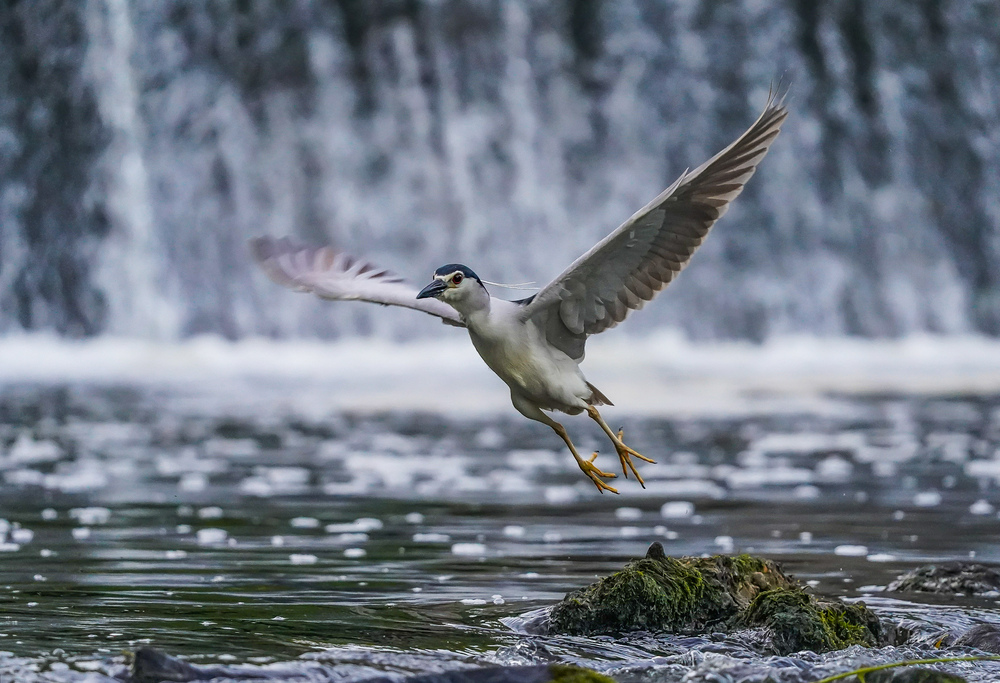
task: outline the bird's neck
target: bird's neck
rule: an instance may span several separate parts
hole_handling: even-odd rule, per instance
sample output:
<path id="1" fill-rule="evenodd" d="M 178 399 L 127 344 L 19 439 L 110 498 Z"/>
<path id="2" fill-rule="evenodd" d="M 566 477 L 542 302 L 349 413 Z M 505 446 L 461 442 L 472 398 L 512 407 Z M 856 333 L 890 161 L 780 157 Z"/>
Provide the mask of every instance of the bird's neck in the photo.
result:
<path id="1" fill-rule="evenodd" d="M 489 317 L 491 299 L 488 293 L 484 288 L 480 286 L 475 290 L 471 291 L 468 295 L 460 299 L 448 302 L 462 317 L 466 321 L 473 324 L 477 321 L 484 320 Z"/>

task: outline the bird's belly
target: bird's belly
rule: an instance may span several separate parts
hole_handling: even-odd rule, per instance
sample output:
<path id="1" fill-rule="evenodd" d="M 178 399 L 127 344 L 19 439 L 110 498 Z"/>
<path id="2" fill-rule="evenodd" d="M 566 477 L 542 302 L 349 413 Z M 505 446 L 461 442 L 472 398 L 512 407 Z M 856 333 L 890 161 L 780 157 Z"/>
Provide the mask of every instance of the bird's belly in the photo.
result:
<path id="1" fill-rule="evenodd" d="M 536 350 L 524 340 L 494 340 L 471 333 L 473 344 L 487 365 L 512 389 L 544 408 L 560 410 L 578 410 L 587 404 L 582 401 L 590 392 L 576 362 L 567 357 L 561 362 L 543 348 Z"/>

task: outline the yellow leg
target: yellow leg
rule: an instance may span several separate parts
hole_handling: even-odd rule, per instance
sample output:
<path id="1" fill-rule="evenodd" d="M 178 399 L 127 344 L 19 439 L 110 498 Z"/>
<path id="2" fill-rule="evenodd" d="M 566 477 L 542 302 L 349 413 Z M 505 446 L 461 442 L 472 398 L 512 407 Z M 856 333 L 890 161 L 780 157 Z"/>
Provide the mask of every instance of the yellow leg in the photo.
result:
<path id="1" fill-rule="evenodd" d="M 601 478 L 609 479 L 617 476 L 613 473 L 608 473 L 601 470 L 593 463 L 599 453 L 595 452 L 589 459 L 585 460 L 581 457 L 577 451 L 564 427 L 560 423 L 555 423 L 551 426 L 556 432 L 565 442 L 584 474 L 597 486 L 598 490 L 602 493 L 606 490 L 616 494 L 618 493 L 617 489 L 606 484 Z"/>
<path id="2" fill-rule="evenodd" d="M 597 422 L 612 441 L 620 460 L 624 475 L 627 479 L 629 468 L 644 489 L 644 481 L 637 471 L 631 458 L 634 456 L 642 460 L 653 464 L 655 461 L 644 456 L 623 443 L 623 430 L 619 430 L 617 434 L 614 433 L 594 406 L 588 406 L 587 411 L 588 415 Z"/>

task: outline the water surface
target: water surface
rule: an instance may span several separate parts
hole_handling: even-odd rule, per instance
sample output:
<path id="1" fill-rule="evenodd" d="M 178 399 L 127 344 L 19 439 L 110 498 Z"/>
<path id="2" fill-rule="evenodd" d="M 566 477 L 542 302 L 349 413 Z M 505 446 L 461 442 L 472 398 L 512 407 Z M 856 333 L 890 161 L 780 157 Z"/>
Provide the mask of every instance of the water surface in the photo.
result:
<path id="1" fill-rule="evenodd" d="M 490 663 L 576 662 L 607 672 L 621 681 L 755 681 L 769 674 L 779 681 L 809 681 L 855 662 L 925 655 L 941 634 L 1000 619 L 998 597 L 918 598 L 885 594 L 882 589 L 896 574 L 921 563 L 949 558 L 998 562 L 1000 397 L 827 397 L 837 411 L 622 420 L 628 442 L 658 461 L 641 467 L 647 487 L 618 478 L 621 496 L 601 495 L 582 476 L 548 429 L 513 416 L 457 418 L 410 412 L 308 414 L 276 401 L 220 400 L 217 394 L 133 385 L 23 385 L 7 385 L 0 400 L 0 518 L 0 677 L 20 681 L 101 681 L 125 669 L 123 652 L 147 643 L 199 663 L 252 663 L 307 680 L 354 681 L 383 672 L 422 672 Z M 531 636 L 522 632 L 520 615 L 546 606 L 642 553 L 656 539 L 673 555 L 747 551 L 773 558 L 824 594 L 864 600 L 883 617 L 913 631 L 907 644 L 880 650 L 772 658 L 756 650 L 754 635 L 690 637 L 637 634 L 620 639 Z M 611 450 L 586 420 L 570 420 L 571 432 L 582 447 Z M 1000 671 L 987 665 L 954 665 L 972 681 L 996 680 Z M 604 453 L 600 460 L 610 469 L 615 457 Z"/>

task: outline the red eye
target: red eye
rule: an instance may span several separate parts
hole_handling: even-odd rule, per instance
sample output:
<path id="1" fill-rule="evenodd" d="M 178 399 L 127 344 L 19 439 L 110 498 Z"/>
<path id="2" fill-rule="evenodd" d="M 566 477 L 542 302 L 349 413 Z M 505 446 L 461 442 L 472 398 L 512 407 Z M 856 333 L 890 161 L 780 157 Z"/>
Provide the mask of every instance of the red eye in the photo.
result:
<path id="1" fill-rule="evenodd" d="M 462 281 L 464 277 L 461 272 L 458 272 L 453 275 L 451 280 L 454 285 L 459 285 Z"/>

